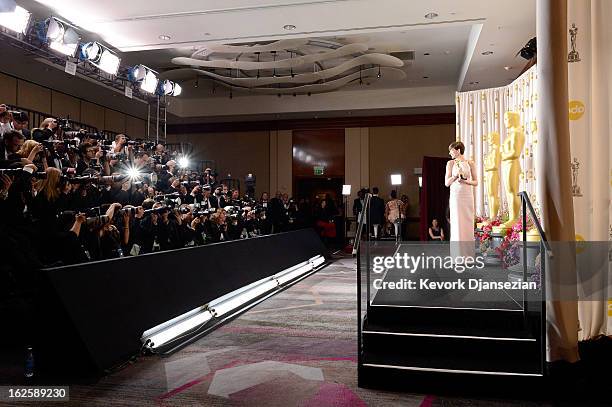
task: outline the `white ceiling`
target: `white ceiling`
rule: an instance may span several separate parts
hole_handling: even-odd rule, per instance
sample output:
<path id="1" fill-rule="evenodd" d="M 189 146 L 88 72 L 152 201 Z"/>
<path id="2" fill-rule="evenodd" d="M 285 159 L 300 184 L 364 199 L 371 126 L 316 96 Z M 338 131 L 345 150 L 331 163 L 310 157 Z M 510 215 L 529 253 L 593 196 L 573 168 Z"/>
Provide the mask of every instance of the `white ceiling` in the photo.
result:
<path id="1" fill-rule="evenodd" d="M 367 90 L 377 89 L 451 86 L 460 91 L 505 85 L 516 77 L 526 62 L 515 54 L 535 33 L 535 0 L 494 1 L 490 0 L 435 0 L 419 1 L 397 0 L 198 0 L 163 1 L 123 0 L 16 0 L 21 5 L 37 14 L 54 13 L 93 33 L 121 52 L 124 64 L 140 63 L 162 70 L 173 67 L 170 61 L 175 56 L 189 56 L 197 48 L 211 44 L 263 43 L 275 40 L 297 38 L 321 38 L 342 43 L 366 43 L 372 52 L 393 52 L 411 50 L 416 52 L 415 61 L 403 68 L 407 76 L 402 82 L 380 81 Z M 200 82 L 197 89 L 193 89 L 192 82 L 185 85 L 184 99 L 213 97 L 210 88 Z M 430 19 L 423 17 L 430 12 L 438 13 L 438 18 Z M 297 29 L 289 31 L 282 27 L 292 23 Z M 161 34 L 172 38 L 166 41 L 158 39 Z M 493 51 L 493 55 L 481 55 L 486 51 Z M 267 98 L 271 96 L 249 96 L 253 98 Z M 83 33 L 84 39 L 93 34 Z"/>

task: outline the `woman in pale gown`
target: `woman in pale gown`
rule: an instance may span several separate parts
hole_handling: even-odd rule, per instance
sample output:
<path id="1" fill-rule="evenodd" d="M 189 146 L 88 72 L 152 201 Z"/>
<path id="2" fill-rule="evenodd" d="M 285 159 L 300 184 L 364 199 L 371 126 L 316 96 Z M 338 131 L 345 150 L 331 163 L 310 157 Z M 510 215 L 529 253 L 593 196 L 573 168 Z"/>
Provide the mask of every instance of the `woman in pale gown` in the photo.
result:
<path id="1" fill-rule="evenodd" d="M 474 230 L 474 187 L 478 185 L 474 163 L 465 159 L 464 155 L 465 147 L 462 142 L 453 142 L 449 147 L 449 153 L 452 159 L 447 164 L 446 168 L 445 185 L 450 188 L 449 208 L 450 214 L 450 254 L 452 258 L 463 257 L 462 262 L 473 262 L 475 255 Z M 471 260 L 466 258 L 471 256 Z"/>

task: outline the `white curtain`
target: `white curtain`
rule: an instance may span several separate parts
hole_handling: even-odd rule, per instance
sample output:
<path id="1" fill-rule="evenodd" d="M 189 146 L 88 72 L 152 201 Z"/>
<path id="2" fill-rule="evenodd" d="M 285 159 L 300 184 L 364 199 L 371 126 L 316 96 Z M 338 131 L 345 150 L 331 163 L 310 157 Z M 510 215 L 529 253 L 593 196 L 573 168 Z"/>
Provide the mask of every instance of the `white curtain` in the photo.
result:
<path id="1" fill-rule="evenodd" d="M 456 97 L 456 108 L 457 122 L 456 139 L 463 142 L 466 147 L 466 157 L 475 162 L 479 181 L 475 196 L 475 207 L 477 216 L 486 216 L 488 212 L 483 178 L 484 172 L 484 157 L 488 152 L 486 137 L 490 132 L 499 132 L 501 144 L 506 136 L 506 129 L 504 123 L 504 115 L 507 110 L 520 113 L 521 121 L 525 134 L 525 145 L 521 160 L 522 170 L 520 184 L 520 190 L 528 192 L 531 200 L 537 210 L 539 205 L 536 193 L 535 177 L 536 177 L 534 164 L 536 151 L 535 146 L 537 142 L 537 125 L 536 108 L 538 99 L 537 90 L 537 71 L 535 65 L 510 84 L 503 87 L 464 92 L 457 92 Z M 502 211 L 506 211 L 508 206 L 502 193 Z"/>
<path id="2" fill-rule="evenodd" d="M 612 132 L 610 116 L 612 111 L 610 74 L 612 75 L 610 60 L 612 51 L 610 22 L 612 18 L 612 3 L 608 0 L 568 1 L 568 37 L 570 29 L 577 28 L 575 45 L 581 61 L 568 63 L 569 112 L 572 162 L 577 180 L 572 192 L 573 196 L 576 239 L 592 242 L 607 242 L 612 234 L 612 208 L 609 203 L 612 196 L 612 170 L 611 161 L 612 153 L 610 139 Z M 610 277 L 610 268 L 608 262 L 608 268 L 599 270 L 590 279 L 579 286 L 579 300 L 587 291 L 601 291 L 599 300 L 579 301 L 579 316 L 580 324 L 579 339 L 584 340 L 612 333 L 612 328 L 608 313 L 608 306 L 612 306 L 607 288 Z"/>

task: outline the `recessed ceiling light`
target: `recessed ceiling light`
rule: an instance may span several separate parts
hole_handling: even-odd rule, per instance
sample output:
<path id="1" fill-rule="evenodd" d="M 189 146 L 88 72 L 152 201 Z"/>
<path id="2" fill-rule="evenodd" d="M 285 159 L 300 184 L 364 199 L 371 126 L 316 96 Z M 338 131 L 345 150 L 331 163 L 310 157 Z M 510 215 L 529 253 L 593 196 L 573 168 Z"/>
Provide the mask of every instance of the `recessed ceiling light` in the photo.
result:
<path id="1" fill-rule="evenodd" d="M 158 39 L 159 38 L 161 40 L 169 40 L 172 38 L 168 35 L 159 35 Z"/>
<path id="2" fill-rule="evenodd" d="M 469 83 L 471 85 L 476 85 L 480 83 L 478 81 L 474 81 Z"/>
<path id="3" fill-rule="evenodd" d="M 283 28 L 286 30 L 295 30 L 296 28 L 296 26 L 291 24 L 288 24 L 283 26 Z"/>
<path id="4" fill-rule="evenodd" d="M 512 67 L 510 66 L 505 66 L 504 69 L 507 70 L 507 71 L 512 69 Z"/>
<path id="5" fill-rule="evenodd" d="M 485 51 L 480 54 L 484 55 L 491 55 L 495 52 L 491 51 Z"/>
<path id="6" fill-rule="evenodd" d="M 451 51 L 449 50 L 445 50 L 444 53 L 446 55 L 450 55 L 451 53 Z"/>
<path id="7" fill-rule="evenodd" d="M 427 52 L 422 55 L 426 56 L 429 56 L 430 54 L 431 53 Z"/>
<path id="8" fill-rule="evenodd" d="M 209 36 L 212 35 L 208 32 L 205 32 L 204 34 L 205 36 Z"/>
<path id="9" fill-rule="evenodd" d="M 440 15 L 434 12 L 429 12 L 431 13 L 427 13 L 424 17 L 428 19 L 433 19 L 439 16 Z"/>
<path id="10" fill-rule="evenodd" d="M 423 79 L 427 79 L 430 77 L 428 76 L 423 76 Z"/>

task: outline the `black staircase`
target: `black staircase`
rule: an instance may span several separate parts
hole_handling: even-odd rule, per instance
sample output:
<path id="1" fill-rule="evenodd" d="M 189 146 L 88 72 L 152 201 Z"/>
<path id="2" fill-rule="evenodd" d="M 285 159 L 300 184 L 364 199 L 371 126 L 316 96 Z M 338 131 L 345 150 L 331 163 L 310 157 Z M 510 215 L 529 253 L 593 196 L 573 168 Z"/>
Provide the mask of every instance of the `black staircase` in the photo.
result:
<path id="1" fill-rule="evenodd" d="M 372 257 L 385 252 L 380 243 L 365 240 L 355 249 L 358 261 L 359 320 L 358 361 L 359 386 L 382 388 L 423 393 L 428 392 L 470 392 L 517 395 L 521 393 L 538 394 L 543 387 L 546 376 L 545 365 L 545 309 L 542 290 L 536 300 L 527 298 L 527 293 L 519 291 L 509 295 L 502 291 L 489 301 L 467 300 L 464 296 L 458 300 L 455 292 L 437 293 L 436 298 L 407 298 L 410 293 L 389 296 L 381 291 L 372 294 L 370 270 Z M 542 239 L 538 245 L 543 257 L 552 255 L 548 243 L 526 194 L 521 192 L 523 225 L 527 224 L 528 209 Z M 524 230 L 522 248 L 523 281 L 529 281 L 527 262 L 527 236 Z M 541 261 L 540 281 L 543 281 L 545 261 Z M 367 213 L 369 200 L 367 196 L 363 212 Z M 399 252 L 402 246 L 398 246 L 394 252 Z M 368 239 L 369 233 L 363 236 Z"/>

